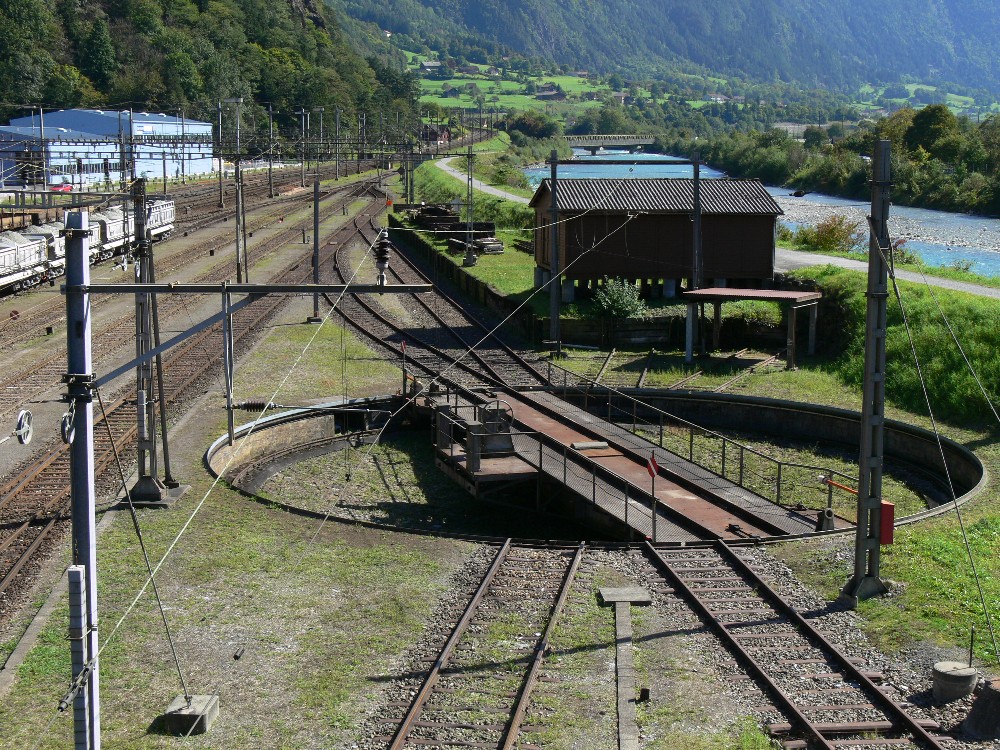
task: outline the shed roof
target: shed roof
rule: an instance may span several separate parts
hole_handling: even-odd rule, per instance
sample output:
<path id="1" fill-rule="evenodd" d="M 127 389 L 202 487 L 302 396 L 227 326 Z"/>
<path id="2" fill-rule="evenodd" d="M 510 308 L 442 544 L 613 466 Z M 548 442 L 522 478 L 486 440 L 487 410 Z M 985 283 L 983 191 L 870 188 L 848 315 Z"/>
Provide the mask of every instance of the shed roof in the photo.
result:
<path id="1" fill-rule="evenodd" d="M 558 179 L 558 202 L 560 211 L 580 211 L 597 210 L 603 213 L 642 211 L 653 213 L 690 213 L 693 209 L 694 180 L 690 178 L 672 178 L 576 179 Z M 700 179 L 701 210 L 703 214 L 730 215 L 757 215 L 778 216 L 784 213 L 759 180 L 753 179 Z M 542 195 L 550 191 L 550 179 L 542 180 L 529 205 L 535 206 Z"/>

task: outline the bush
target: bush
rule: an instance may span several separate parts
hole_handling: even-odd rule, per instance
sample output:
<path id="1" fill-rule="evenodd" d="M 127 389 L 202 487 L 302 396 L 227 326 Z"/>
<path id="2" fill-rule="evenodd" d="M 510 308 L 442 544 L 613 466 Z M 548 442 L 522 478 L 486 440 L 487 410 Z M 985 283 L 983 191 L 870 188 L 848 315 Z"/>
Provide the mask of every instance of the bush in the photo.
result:
<path id="1" fill-rule="evenodd" d="M 594 303 L 602 317 L 614 319 L 619 318 L 644 318 L 648 312 L 645 302 L 640 298 L 639 290 L 634 284 L 619 278 L 611 279 L 605 277 L 604 282 L 594 295 Z"/>
<path id="2" fill-rule="evenodd" d="M 796 232 L 794 237 L 796 244 L 806 249 L 824 252 L 840 252 L 844 253 L 864 251 L 867 235 L 861 229 L 859 224 L 852 222 L 845 216 L 837 214 L 825 219 L 812 227 L 802 227 Z"/>

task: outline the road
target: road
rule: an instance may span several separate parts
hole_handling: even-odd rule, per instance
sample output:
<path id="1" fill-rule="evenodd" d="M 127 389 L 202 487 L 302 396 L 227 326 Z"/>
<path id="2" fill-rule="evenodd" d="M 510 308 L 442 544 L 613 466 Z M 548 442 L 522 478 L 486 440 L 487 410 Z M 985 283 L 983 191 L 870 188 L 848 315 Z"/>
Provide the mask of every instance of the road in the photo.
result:
<path id="1" fill-rule="evenodd" d="M 776 250 L 775 267 L 776 272 L 785 272 L 809 266 L 830 265 L 863 272 L 867 272 L 867 261 L 863 261 L 779 248 Z M 925 283 L 941 288 L 955 290 L 986 297 L 1000 299 L 1000 289 L 964 282 L 930 276 L 925 277 L 916 272 L 900 270 L 895 273 L 899 279 L 920 284 Z M 504 191 L 474 178 L 473 183 L 474 188 L 485 193 L 523 204 L 528 204 L 530 199 Z M 450 166 L 451 159 L 440 159 L 435 162 L 436 166 L 452 176 L 463 181 L 467 180 L 467 174 Z"/>

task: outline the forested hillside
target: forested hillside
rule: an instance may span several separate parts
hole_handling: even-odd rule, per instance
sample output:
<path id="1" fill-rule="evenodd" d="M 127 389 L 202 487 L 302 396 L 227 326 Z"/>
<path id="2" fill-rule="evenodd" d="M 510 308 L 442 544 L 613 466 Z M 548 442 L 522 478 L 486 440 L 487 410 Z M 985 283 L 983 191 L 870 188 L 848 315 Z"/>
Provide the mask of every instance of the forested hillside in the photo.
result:
<path id="1" fill-rule="evenodd" d="M 0 117 L 6 118 L 30 106 L 63 107 L 86 106 L 131 107 L 173 112 L 183 109 L 189 117 L 212 119 L 217 100 L 243 96 L 246 105 L 269 103 L 278 111 L 278 122 L 297 123 L 294 110 L 299 107 L 340 107 L 348 119 L 359 110 L 409 113 L 417 94 L 412 77 L 357 54 L 325 10 L 312 0 L 5 0 L 0 6 Z"/>
<path id="2" fill-rule="evenodd" d="M 863 81 L 894 81 L 906 76 L 926 81 L 954 81 L 964 85 L 1000 89 L 1000 76 L 994 63 L 1000 51 L 1000 19 L 991 0 L 720 0 L 700 4 L 687 0 L 651 0 L 641 4 L 626 0 L 581 0 L 570 3 L 541 0 L 327 0 L 352 16 L 374 23 L 411 41 L 454 54 L 470 47 L 474 34 L 487 38 L 483 45 L 505 45 L 516 51 L 599 72 L 622 70 L 641 77 L 687 64 L 763 82 L 792 81 L 811 87 L 848 87 Z"/>

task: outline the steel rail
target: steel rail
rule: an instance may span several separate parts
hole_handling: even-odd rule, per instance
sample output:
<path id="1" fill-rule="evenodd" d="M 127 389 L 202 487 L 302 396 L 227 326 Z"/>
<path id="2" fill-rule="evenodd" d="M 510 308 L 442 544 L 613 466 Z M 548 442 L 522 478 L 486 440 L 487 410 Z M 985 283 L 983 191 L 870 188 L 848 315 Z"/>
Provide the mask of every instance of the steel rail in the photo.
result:
<path id="1" fill-rule="evenodd" d="M 868 696 L 894 722 L 902 725 L 930 748 L 937 750 L 944 750 L 943 746 L 938 743 L 917 720 L 904 711 L 881 690 L 866 673 L 819 631 L 791 605 L 785 600 L 723 541 L 716 544 L 723 555 L 737 571 L 751 580 L 754 587 L 778 611 L 790 619 L 816 646 L 831 654 L 836 665 L 861 685 Z"/>
<path id="2" fill-rule="evenodd" d="M 195 367 L 179 378 L 170 380 L 171 393 L 167 395 L 167 404 L 174 403 L 181 392 L 215 365 L 217 357 L 206 356 L 203 344 L 207 337 L 214 334 L 214 330 L 208 328 L 199 336 L 188 340 L 185 346 L 171 358 L 171 370 L 175 369 L 177 361 L 194 350 Z M 0 497 L 0 507 L 9 504 L 13 498 L 31 486 L 32 482 L 40 479 L 46 470 L 58 471 L 68 471 L 66 456 L 68 445 L 60 444 L 57 448 L 34 465 L 29 466 L 16 478 L 4 488 L 6 494 Z M 62 506 L 55 510 L 56 516 L 50 520 L 41 537 L 47 536 L 57 526 L 56 522 L 65 511 L 65 502 L 70 490 L 67 485 L 60 491 L 53 491 L 47 504 L 35 512 L 28 522 L 37 520 L 62 501 Z M 246 325 L 241 324 L 235 340 L 240 341 L 254 329 L 254 325 L 271 314 L 280 302 L 279 298 L 272 298 L 270 305 L 254 307 L 252 319 Z M 0 580 L 0 592 L 6 590 L 16 578 L 16 574 L 41 544 L 41 539 L 37 539 L 13 564 L 14 572 L 5 572 Z M 121 417 L 129 427 L 114 437 L 120 452 L 129 450 L 131 441 L 135 436 L 137 427 L 133 415 L 127 414 Z M 108 443 L 99 455 L 95 467 L 95 473 L 99 476 L 113 459 L 112 447 Z M 124 398 L 110 405 L 105 416 L 109 419 L 118 418 L 123 406 L 132 407 L 132 403 Z M 278 276 L 282 277 L 293 272 L 302 265 L 300 261 L 285 267 Z M 9 546 L 15 539 L 5 539 L 5 546 Z M 22 535 L 29 526 L 24 526 L 20 531 Z M 100 416 L 95 423 L 102 421 Z"/>
<path id="3" fill-rule="evenodd" d="M 541 639 L 536 646 L 534 656 L 526 678 L 519 691 L 513 712 L 505 728 L 500 750 L 512 750 L 517 739 L 527 710 L 531 692 L 536 682 L 544 659 L 548 652 L 550 640 L 576 577 L 577 571 L 583 559 L 587 543 L 581 542 L 577 549 L 573 559 L 565 574 L 557 601 L 553 606 L 548 623 Z"/>
<path id="4" fill-rule="evenodd" d="M 449 367 L 455 367 L 468 374 L 495 387 L 501 387 L 504 383 L 504 378 L 489 376 L 452 356 L 438 347 L 405 330 L 390 320 L 357 294 L 352 294 L 352 298 L 364 311 L 389 328 L 404 340 L 409 341 L 431 353 L 435 356 L 449 363 Z M 371 332 L 364 327 L 361 323 L 350 316 L 340 305 L 336 307 L 342 317 L 367 337 L 371 338 Z M 336 264 L 336 272 L 342 281 L 346 281 L 344 272 Z M 426 365 L 420 365 L 431 375 L 437 375 L 434 369 Z M 332 307 L 335 302 L 327 295 L 323 296 Z M 390 347 L 384 340 L 374 339 L 384 347 Z M 336 256 L 339 259 L 339 250 Z"/>
<path id="5" fill-rule="evenodd" d="M 477 590 L 468 603 L 461 617 L 443 646 L 414 698 L 408 711 L 399 725 L 388 750 L 399 750 L 403 747 L 435 685 L 439 680 L 441 672 L 467 628 L 508 554 L 513 540 L 507 539 L 498 551 L 491 565 Z"/>
<path id="6" fill-rule="evenodd" d="M 716 541 L 713 547 L 725 564 L 748 580 L 755 593 L 764 592 L 759 597 L 772 607 L 775 613 L 788 618 L 813 645 L 833 656 L 830 661 L 861 685 L 860 689 L 892 722 L 893 727 L 910 733 L 930 750 L 946 750 L 918 722 L 882 692 L 874 682 L 765 582 L 722 541 Z M 767 669 L 740 642 L 709 608 L 694 589 L 687 584 L 679 572 L 647 541 L 642 548 L 656 569 L 665 574 L 677 591 L 682 594 L 697 613 L 708 622 L 730 651 L 748 666 L 750 672 L 779 703 L 779 708 L 792 718 L 793 724 L 806 732 L 812 740 L 825 750 L 834 750 L 844 743 L 830 740 L 823 733 L 831 731 L 831 724 L 810 720 L 795 701 L 774 680 Z"/>
<path id="7" fill-rule="evenodd" d="M 542 385 L 549 385 L 548 379 L 525 361 L 523 357 L 496 335 L 495 330 L 484 324 L 475 317 L 467 312 L 464 306 L 442 291 L 440 287 L 435 285 L 433 291 L 436 296 L 464 315 L 470 323 L 485 335 L 517 363 L 526 370 Z M 434 283 L 404 252 L 400 251 L 397 256 L 415 273 L 427 283 Z M 418 297 L 418 301 L 438 320 L 438 315 L 423 299 Z M 468 345 L 462 337 L 458 337 L 467 347 Z M 392 273 L 397 273 L 394 268 Z"/>

